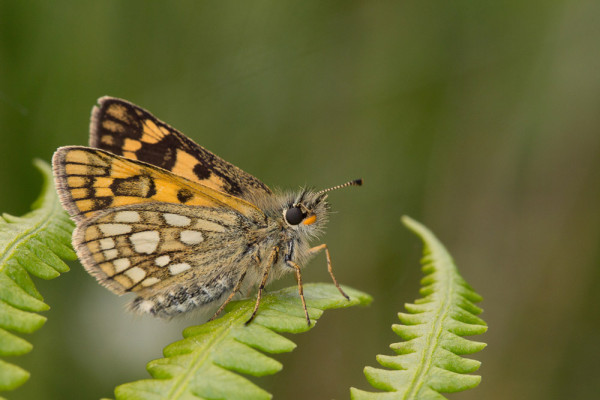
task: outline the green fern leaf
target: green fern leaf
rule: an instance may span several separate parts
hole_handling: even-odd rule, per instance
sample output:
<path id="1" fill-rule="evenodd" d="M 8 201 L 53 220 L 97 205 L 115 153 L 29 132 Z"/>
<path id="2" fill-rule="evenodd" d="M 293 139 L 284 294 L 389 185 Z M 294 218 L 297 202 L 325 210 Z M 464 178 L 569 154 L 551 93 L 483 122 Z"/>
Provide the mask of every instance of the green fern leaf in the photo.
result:
<path id="1" fill-rule="evenodd" d="M 142 380 L 118 386 L 115 391 L 117 400 L 188 399 L 270 399 L 271 395 L 239 374 L 258 376 L 273 374 L 281 370 L 282 366 L 279 362 L 261 353 L 280 353 L 293 351 L 296 344 L 275 332 L 301 333 L 312 328 L 307 325 L 296 287 L 290 287 L 264 296 L 257 316 L 249 325 L 245 325 L 252 312 L 255 300 L 251 299 L 236 302 L 228 307 L 229 312 L 220 318 L 202 325 L 186 328 L 183 333 L 184 339 L 167 346 L 163 351 L 165 358 L 152 361 L 146 366 L 153 379 Z M 342 297 L 333 284 L 307 284 L 303 288 L 311 320 L 316 321 L 326 309 L 340 308 L 371 303 L 371 297 L 358 291 L 344 287 L 345 292 L 350 296 L 350 302 Z"/>
<path id="2" fill-rule="evenodd" d="M 461 278 L 451 257 L 445 248 L 429 230 L 419 223 L 407 217 L 403 217 L 403 223 L 423 240 L 425 247 L 422 263 L 425 276 L 421 281 L 422 287 L 420 293 L 424 298 L 416 300 L 413 304 L 404 304 L 408 313 L 398 313 L 401 324 L 393 325 L 393 329 L 404 341 L 390 346 L 398 355 L 393 356 L 379 355 L 376 360 L 383 366 L 393 370 L 388 370 L 366 367 L 364 372 L 371 386 L 386 392 L 373 393 L 351 388 L 351 396 L 352 400 L 395 399 L 425 400 L 446 399 L 440 392 L 457 392 L 478 386 L 481 376 L 467 375 L 479 369 L 480 362 L 459 356 L 483 350 L 486 344 L 469 340 L 462 337 L 484 333 L 487 329 L 486 323 L 477 316 L 483 311 L 473 304 L 483 299 Z"/>
<path id="3" fill-rule="evenodd" d="M 39 198 L 32 206 L 34 210 L 21 217 L 4 214 L 0 218 L 0 356 L 16 356 L 31 352 L 32 344 L 8 331 L 20 333 L 32 333 L 41 327 L 47 319 L 37 313 L 49 309 L 30 278 L 29 274 L 45 279 L 52 279 L 69 270 L 67 265 L 60 259 L 76 259 L 70 243 L 73 225 L 63 210 L 56 194 L 50 166 L 41 160 L 36 160 L 35 165 L 44 175 L 44 187 Z M 23 384 L 29 377 L 29 373 L 16 365 L 0 360 L 0 390 L 12 390 Z"/>

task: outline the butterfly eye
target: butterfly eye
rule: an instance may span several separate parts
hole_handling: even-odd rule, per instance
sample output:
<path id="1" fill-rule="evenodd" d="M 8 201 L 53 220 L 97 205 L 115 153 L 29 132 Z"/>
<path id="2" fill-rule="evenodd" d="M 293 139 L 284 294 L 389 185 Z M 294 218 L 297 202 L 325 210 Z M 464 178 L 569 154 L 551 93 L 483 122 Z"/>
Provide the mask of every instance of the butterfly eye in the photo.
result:
<path id="1" fill-rule="evenodd" d="M 293 207 L 289 209 L 288 209 L 285 215 L 285 218 L 287 222 L 291 225 L 297 225 L 303 220 L 305 216 L 302 211 L 299 207 Z"/>

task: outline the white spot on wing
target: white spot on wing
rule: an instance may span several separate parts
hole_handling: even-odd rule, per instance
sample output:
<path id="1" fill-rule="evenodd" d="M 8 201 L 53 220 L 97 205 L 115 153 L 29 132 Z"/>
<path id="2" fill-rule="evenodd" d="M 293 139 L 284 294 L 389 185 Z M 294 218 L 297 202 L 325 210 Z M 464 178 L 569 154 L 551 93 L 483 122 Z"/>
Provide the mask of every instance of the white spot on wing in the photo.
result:
<path id="1" fill-rule="evenodd" d="M 108 223 L 110 224 L 99 224 L 98 226 L 99 228 L 105 236 L 112 236 L 124 234 L 131 232 L 132 228 L 130 225 L 122 224 L 112 224 Z"/>
<path id="2" fill-rule="evenodd" d="M 117 213 L 116 214 L 114 220 L 116 222 L 126 222 L 130 223 L 139 222 L 140 218 L 140 216 L 138 212 L 134 211 L 121 211 Z"/>
<path id="3" fill-rule="evenodd" d="M 127 258 L 119 258 L 121 259 L 114 260 L 113 263 L 115 270 L 116 273 L 122 272 L 130 266 L 130 260 Z"/>
<path id="4" fill-rule="evenodd" d="M 187 217 L 182 215 L 169 213 L 164 213 L 166 214 L 163 214 L 166 223 L 172 226 L 181 227 L 187 226 L 191 223 L 191 219 Z"/>
<path id="5" fill-rule="evenodd" d="M 138 283 L 139 282 L 146 276 L 146 272 L 142 269 L 139 267 L 134 267 L 124 272 L 124 274 L 130 278 L 134 283 Z"/>
<path id="6" fill-rule="evenodd" d="M 109 250 L 105 250 L 103 253 L 106 260 L 110 260 L 116 258 L 118 255 L 118 251 L 115 249 L 111 249 Z"/>
<path id="7" fill-rule="evenodd" d="M 115 243 L 113 239 L 111 238 L 106 238 L 99 240 L 100 247 L 102 250 L 106 250 L 111 249 L 115 247 Z"/>
<path id="8" fill-rule="evenodd" d="M 162 267 L 166 266 L 170 261 L 170 256 L 168 255 L 162 255 L 164 256 L 160 256 L 155 259 L 155 262 L 157 266 Z"/>
<path id="9" fill-rule="evenodd" d="M 176 275 L 185 271 L 191 268 L 191 266 L 187 263 L 177 263 L 179 264 L 174 264 L 170 266 L 169 267 L 170 272 L 172 275 Z"/>
<path id="10" fill-rule="evenodd" d="M 196 227 L 203 230 L 207 231 L 220 232 L 224 232 L 227 230 L 224 226 L 214 222 L 206 220 L 198 220 L 196 224 Z"/>
<path id="11" fill-rule="evenodd" d="M 136 252 L 150 254 L 156 250 L 158 246 L 160 240 L 160 236 L 158 231 L 143 231 L 131 235 L 130 240 L 133 245 Z"/>
<path id="12" fill-rule="evenodd" d="M 147 278 L 143 281 L 141 283 L 142 286 L 146 287 L 151 286 L 161 281 L 159 279 L 155 277 L 150 277 L 148 278 Z"/>
<path id="13" fill-rule="evenodd" d="M 203 241 L 204 239 L 201 232 L 199 231 L 185 230 L 180 233 L 180 239 L 184 244 L 191 245 L 197 244 Z"/>

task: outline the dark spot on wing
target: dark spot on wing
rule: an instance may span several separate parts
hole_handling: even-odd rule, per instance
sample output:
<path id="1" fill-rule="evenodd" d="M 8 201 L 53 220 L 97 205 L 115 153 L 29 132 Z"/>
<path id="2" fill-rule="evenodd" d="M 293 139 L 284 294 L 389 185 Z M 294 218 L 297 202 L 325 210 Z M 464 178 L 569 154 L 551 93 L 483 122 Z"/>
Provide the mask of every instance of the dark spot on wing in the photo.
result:
<path id="1" fill-rule="evenodd" d="M 94 209 L 95 210 L 108 208 L 112 203 L 113 199 L 113 197 L 108 196 L 105 196 L 101 197 L 97 197 L 93 199 Z"/>
<path id="2" fill-rule="evenodd" d="M 193 193 L 190 190 L 186 189 L 180 189 L 177 194 L 177 196 L 178 200 L 182 203 L 186 203 L 188 201 L 193 197 Z"/>
<path id="3" fill-rule="evenodd" d="M 109 187 L 111 189 L 115 196 L 131 196 L 136 197 L 149 198 L 156 194 L 156 189 L 154 181 L 152 178 L 144 175 L 138 175 L 127 178 L 115 178 Z"/>
<path id="4" fill-rule="evenodd" d="M 211 171 L 207 166 L 207 165 L 201 163 L 197 163 L 194 167 L 193 170 L 194 174 L 201 180 L 208 179 L 211 175 Z"/>
<path id="5" fill-rule="evenodd" d="M 142 147 L 135 153 L 138 160 L 151 164 L 170 171 L 176 163 L 177 149 L 181 147 L 181 143 L 176 136 L 171 134 L 165 136 L 159 141 L 155 143 L 143 143 Z"/>

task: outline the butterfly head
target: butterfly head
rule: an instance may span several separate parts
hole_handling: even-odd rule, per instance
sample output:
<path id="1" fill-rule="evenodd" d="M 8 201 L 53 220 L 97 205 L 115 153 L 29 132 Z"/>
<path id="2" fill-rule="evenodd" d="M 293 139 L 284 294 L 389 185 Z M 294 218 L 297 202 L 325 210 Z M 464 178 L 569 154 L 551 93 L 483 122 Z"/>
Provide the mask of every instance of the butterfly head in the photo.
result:
<path id="1" fill-rule="evenodd" d="M 358 186 L 362 185 L 362 179 L 358 179 L 346 183 L 323 190 L 317 192 L 313 192 L 305 190 L 298 194 L 288 205 L 283 211 L 284 220 L 288 226 L 301 230 L 312 232 L 318 231 L 325 224 L 330 205 L 326 201 L 329 191 L 349 186 Z"/>

